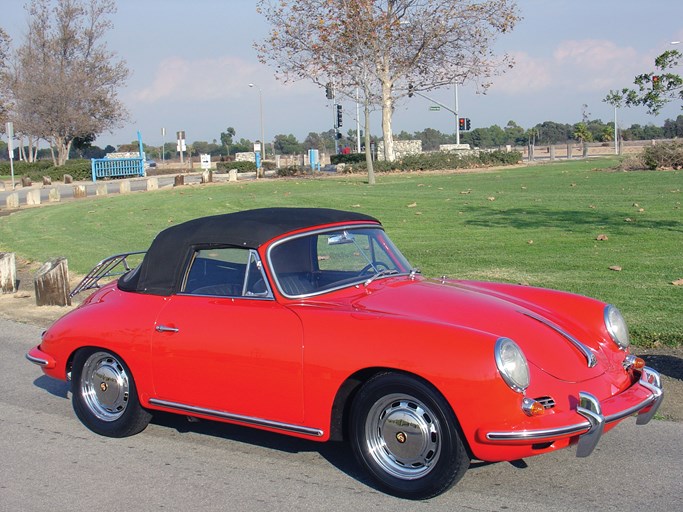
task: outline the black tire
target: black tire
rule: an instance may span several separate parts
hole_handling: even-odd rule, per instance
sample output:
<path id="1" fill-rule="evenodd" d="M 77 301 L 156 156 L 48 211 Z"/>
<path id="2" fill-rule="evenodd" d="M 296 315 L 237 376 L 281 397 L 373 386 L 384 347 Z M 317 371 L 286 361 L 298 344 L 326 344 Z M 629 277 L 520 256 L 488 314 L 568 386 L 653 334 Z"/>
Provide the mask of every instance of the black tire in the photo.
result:
<path id="1" fill-rule="evenodd" d="M 414 377 L 396 373 L 385 373 L 375 376 L 363 385 L 352 403 L 350 423 L 350 440 L 356 458 L 383 490 L 398 497 L 412 499 L 427 499 L 443 493 L 461 478 L 469 466 L 470 458 L 458 431 L 457 421 L 450 407 L 443 397 L 430 385 Z"/>
<path id="2" fill-rule="evenodd" d="M 72 403 L 74 411 L 83 424 L 95 433 L 105 436 L 119 438 L 134 435 L 145 429 L 151 419 L 152 415 L 140 405 L 135 384 L 131 372 L 120 357 L 105 350 L 91 348 L 78 350 L 74 358 L 72 372 Z"/>

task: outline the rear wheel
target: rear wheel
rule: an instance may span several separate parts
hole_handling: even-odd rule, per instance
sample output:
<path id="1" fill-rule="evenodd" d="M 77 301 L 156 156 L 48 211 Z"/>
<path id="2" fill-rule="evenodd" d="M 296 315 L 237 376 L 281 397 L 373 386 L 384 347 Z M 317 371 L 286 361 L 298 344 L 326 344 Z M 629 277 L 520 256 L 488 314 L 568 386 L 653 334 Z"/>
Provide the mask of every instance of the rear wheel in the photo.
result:
<path id="1" fill-rule="evenodd" d="M 402 374 L 386 373 L 374 377 L 361 388 L 352 405 L 351 414 L 351 442 L 357 459 L 384 490 L 399 497 L 414 499 L 427 499 L 445 491 L 462 477 L 469 465 L 469 457 L 458 433 L 455 417 L 444 398 L 429 385 L 415 378 Z"/>
<path id="2" fill-rule="evenodd" d="M 144 430 L 151 419 L 151 414 L 140 406 L 134 381 L 129 370 L 121 358 L 107 351 L 96 349 L 82 349 L 75 355 L 72 372 L 72 404 L 77 417 L 91 430 L 101 435 L 112 437 L 126 437 Z"/>

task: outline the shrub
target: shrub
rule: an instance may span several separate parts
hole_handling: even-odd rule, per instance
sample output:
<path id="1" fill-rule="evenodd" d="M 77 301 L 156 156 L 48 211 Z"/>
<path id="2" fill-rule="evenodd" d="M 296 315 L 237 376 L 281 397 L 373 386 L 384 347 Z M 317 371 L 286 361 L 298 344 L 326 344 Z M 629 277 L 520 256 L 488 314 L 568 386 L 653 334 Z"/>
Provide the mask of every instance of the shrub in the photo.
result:
<path id="1" fill-rule="evenodd" d="M 374 170 L 379 173 L 383 172 L 400 171 L 406 172 L 428 170 L 451 170 L 455 169 L 485 167 L 499 165 L 513 165 L 518 163 L 522 157 L 521 153 L 517 152 L 492 151 L 467 154 L 460 154 L 452 152 L 442 152 L 424 153 L 406 156 L 393 162 L 379 161 L 374 162 Z M 358 163 L 347 163 L 341 173 L 356 173 L 367 172 L 364 155 L 360 155 L 364 158 Z"/>
<path id="2" fill-rule="evenodd" d="M 306 170 L 298 166 L 288 166 L 277 169 L 277 175 L 280 177 L 284 177 L 301 176 L 306 174 Z"/>
<path id="3" fill-rule="evenodd" d="M 340 163 L 349 164 L 360 163 L 365 162 L 365 158 L 366 158 L 364 153 L 351 153 L 349 154 L 339 154 L 331 155 L 330 160 L 331 164 L 335 165 Z"/>
<path id="4" fill-rule="evenodd" d="M 238 172 L 256 172 L 256 166 L 254 162 L 248 161 L 233 161 L 231 162 L 217 162 L 216 169 L 220 171 L 228 171 L 236 168 Z"/>
<path id="5" fill-rule="evenodd" d="M 675 142 L 659 143 L 653 146 L 650 146 L 644 149 L 642 157 L 645 167 L 650 170 L 663 169 L 679 169 L 683 168 L 683 143 Z"/>
<path id="6" fill-rule="evenodd" d="M 48 160 L 42 160 L 35 162 L 17 162 L 14 166 L 14 172 L 16 177 L 27 176 L 34 182 L 38 182 L 42 180 L 43 176 L 48 176 L 54 181 L 62 181 L 64 174 L 69 174 L 76 180 L 90 180 L 92 176 L 91 167 L 91 162 L 88 160 L 69 160 L 64 166 L 56 167 Z M 0 175 L 9 175 L 11 171 L 9 162 L 0 163 Z"/>

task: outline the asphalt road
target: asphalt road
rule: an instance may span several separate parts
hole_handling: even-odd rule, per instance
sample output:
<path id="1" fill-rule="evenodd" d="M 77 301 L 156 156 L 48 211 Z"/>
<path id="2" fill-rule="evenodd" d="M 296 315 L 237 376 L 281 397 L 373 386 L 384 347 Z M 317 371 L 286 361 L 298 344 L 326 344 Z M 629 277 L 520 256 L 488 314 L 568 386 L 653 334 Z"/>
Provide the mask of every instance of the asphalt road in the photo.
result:
<path id="1" fill-rule="evenodd" d="M 390 497 L 372 488 L 358 470 L 347 446 L 340 443 L 320 444 L 238 427 L 208 422 L 190 423 L 179 417 L 160 414 L 142 434 L 126 439 L 100 438 L 81 425 L 72 412 L 67 385 L 42 375 L 41 370 L 24 359 L 25 352 L 39 340 L 40 328 L 0 319 L 0 511 L 99 510 L 301 511 L 365 510 L 456 511 L 668 511 L 679 510 L 683 501 L 683 423 L 656 421 L 639 428 L 631 418 L 605 436 L 591 458 L 576 459 L 572 449 L 528 459 L 522 463 L 474 464 L 459 484 L 444 495 L 429 501 L 415 503 Z"/>

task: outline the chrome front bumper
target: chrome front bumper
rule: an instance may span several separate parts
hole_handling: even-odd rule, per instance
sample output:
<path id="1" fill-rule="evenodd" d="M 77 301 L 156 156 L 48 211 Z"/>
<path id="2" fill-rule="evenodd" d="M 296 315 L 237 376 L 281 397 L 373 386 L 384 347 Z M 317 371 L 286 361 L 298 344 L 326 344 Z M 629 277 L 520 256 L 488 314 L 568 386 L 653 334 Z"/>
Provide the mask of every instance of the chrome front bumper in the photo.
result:
<path id="1" fill-rule="evenodd" d="M 608 415 L 603 415 L 603 407 L 597 398 L 588 392 L 580 392 L 576 412 L 585 418 L 583 422 L 555 428 L 515 431 L 487 432 L 486 440 L 496 443 L 542 442 L 550 441 L 579 435 L 577 446 L 577 457 L 586 457 L 591 454 L 602 436 L 605 425 L 619 421 L 633 414 L 638 413 L 636 424 L 641 425 L 648 423 L 656 413 L 663 399 L 663 394 L 660 374 L 649 367 L 644 367 L 638 385 L 649 391 L 649 395 L 631 406 Z"/>

